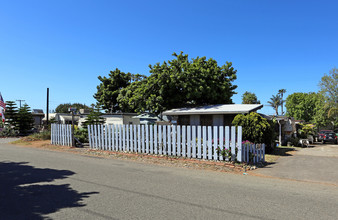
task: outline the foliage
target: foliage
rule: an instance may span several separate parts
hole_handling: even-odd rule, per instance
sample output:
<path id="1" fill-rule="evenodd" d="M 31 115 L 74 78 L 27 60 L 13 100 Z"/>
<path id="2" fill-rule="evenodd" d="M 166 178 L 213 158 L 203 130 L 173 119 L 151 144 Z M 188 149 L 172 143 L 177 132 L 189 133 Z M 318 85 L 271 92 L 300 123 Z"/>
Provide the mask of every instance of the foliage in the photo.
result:
<path id="1" fill-rule="evenodd" d="M 253 93 L 246 91 L 242 96 L 242 104 L 260 104 L 260 102 L 257 98 L 256 94 L 254 93 Z"/>
<path id="2" fill-rule="evenodd" d="M 300 124 L 301 128 L 299 131 L 299 133 L 302 137 L 307 138 L 308 135 L 314 135 L 315 133 L 315 125 L 313 124 Z"/>
<path id="3" fill-rule="evenodd" d="M 231 151 L 232 150 L 224 147 L 223 149 L 220 149 L 218 146 L 217 151 L 217 153 L 218 155 L 222 155 L 224 159 L 228 160 L 226 161 L 231 161 L 232 156 Z"/>
<path id="4" fill-rule="evenodd" d="M 96 99 L 98 104 L 102 105 L 104 109 L 110 112 L 110 113 L 115 112 L 119 110 L 119 106 L 117 100 L 117 98 L 121 90 L 129 85 L 130 85 L 131 78 L 132 80 L 132 75 L 131 73 L 125 73 L 116 68 L 116 70 L 112 71 L 110 71 L 109 77 L 103 77 L 99 76 L 98 78 L 101 82 L 97 87 L 97 93 L 94 94 L 94 98 Z M 140 80 L 140 75 L 134 75 L 133 79 L 138 80 Z"/>
<path id="5" fill-rule="evenodd" d="M 296 147 L 300 145 L 299 144 L 300 138 L 296 137 L 292 137 L 287 141 L 292 143 L 291 144 L 291 145 Z"/>
<path id="6" fill-rule="evenodd" d="M 19 131 L 15 129 L 8 126 L 5 126 L 0 132 L 0 137 L 13 137 L 18 136 L 19 132 Z"/>
<path id="7" fill-rule="evenodd" d="M 330 70 L 329 74 L 324 74 L 323 78 L 322 76 L 320 83 L 319 81 L 320 93 L 324 96 L 325 102 L 325 108 L 327 111 L 327 116 L 329 121 L 333 123 L 337 126 L 338 124 L 338 69 L 336 68 L 332 68 L 334 69 Z"/>
<path id="8" fill-rule="evenodd" d="M 252 112 L 251 113 L 246 115 L 240 114 L 237 115 L 234 119 L 232 123 L 235 126 L 242 126 L 242 138 L 251 142 L 256 143 L 264 143 L 268 146 L 271 146 L 273 141 L 274 140 L 276 135 L 274 132 L 274 123 L 273 121 L 269 121 L 258 114 L 259 113 Z"/>
<path id="9" fill-rule="evenodd" d="M 104 124 L 105 120 L 102 116 L 103 115 L 100 111 L 100 110 L 99 106 L 97 106 L 93 108 L 90 113 L 85 120 L 83 124 L 84 128 L 87 129 L 87 126 L 90 125 L 95 125 Z"/>
<path id="10" fill-rule="evenodd" d="M 280 98 L 279 94 L 275 95 L 273 95 L 271 99 L 270 97 L 270 101 L 268 101 L 269 105 L 275 110 L 277 116 L 278 114 L 279 116 L 278 109 L 281 104 L 281 96 Z"/>
<path id="11" fill-rule="evenodd" d="M 75 125 L 74 132 L 74 136 L 82 143 L 87 143 L 89 142 L 88 135 L 88 130 L 85 128 L 79 128 L 76 126 Z"/>
<path id="12" fill-rule="evenodd" d="M 121 90 L 117 100 L 122 111 L 131 111 L 140 112 L 149 111 L 158 114 L 168 109 L 183 107 L 189 107 L 212 104 L 221 104 L 232 103 L 232 97 L 237 86 L 231 84 L 236 78 L 236 71 L 232 66 L 232 62 L 226 62 L 224 66 L 219 66 L 217 62 L 213 59 L 206 59 L 206 57 L 201 57 L 193 58 L 190 62 L 187 55 L 182 53 L 172 55 L 176 58 L 167 62 L 158 63 L 153 66 L 149 64 L 151 76 L 140 81 L 134 82 L 126 88 Z"/>
<path id="13" fill-rule="evenodd" d="M 318 112 L 324 113 L 323 112 L 323 96 L 320 94 L 312 92 L 308 93 L 294 93 L 288 96 L 286 100 L 287 115 L 292 117 L 297 120 L 303 120 L 306 122 L 321 122 L 318 120 L 324 120 L 318 118 Z"/>
<path id="14" fill-rule="evenodd" d="M 17 115 L 18 115 L 17 119 L 18 127 L 20 134 L 28 134 L 32 130 L 34 125 L 34 121 L 30 108 L 26 103 L 24 106 L 20 108 Z"/>
<path id="15" fill-rule="evenodd" d="M 51 138 L 51 132 L 47 130 L 37 133 L 32 134 L 26 137 L 25 136 L 25 141 L 31 141 L 46 140 L 50 140 Z"/>
<path id="16" fill-rule="evenodd" d="M 87 106 L 87 105 L 79 103 L 72 103 L 74 104 L 68 103 L 63 103 L 65 104 L 61 104 L 56 107 L 55 112 L 58 113 L 69 113 L 68 109 L 71 107 L 78 109 L 76 110 L 83 109 L 89 109 L 91 108 Z"/>
<path id="17" fill-rule="evenodd" d="M 5 113 L 6 123 L 8 125 L 15 129 L 17 129 L 17 124 L 18 110 L 14 101 L 7 101 L 6 104 L 6 109 Z"/>

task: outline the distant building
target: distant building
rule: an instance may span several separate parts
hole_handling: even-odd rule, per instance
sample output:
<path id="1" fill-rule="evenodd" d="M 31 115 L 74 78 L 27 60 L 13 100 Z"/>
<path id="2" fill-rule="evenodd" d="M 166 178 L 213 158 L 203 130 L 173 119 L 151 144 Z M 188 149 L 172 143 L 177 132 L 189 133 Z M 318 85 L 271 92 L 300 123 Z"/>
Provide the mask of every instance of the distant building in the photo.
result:
<path id="1" fill-rule="evenodd" d="M 173 124 L 184 125 L 190 125 L 213 126 L 231 126 L 232 121 L 237 114 L 244 114 L 252 112 L 255 112 L 264 106 L 260 104 L 219 104 L 217 105 L 210 105 L 198 107 L 190 108 L 182 108 L 174 109 L 163 112 L 163 115 L 167 116 L 171 116 Z"/>
<path id="2" fill-rule="evenodd" d="M 43 123 L 43 119 L 45 116 L 45 114 L 44 114 L 42 109 L 34 109 L 32 110 L 32 114 L 34 121 L 34 128 L 39 129 L 37 130 L 42 129 Z"/>

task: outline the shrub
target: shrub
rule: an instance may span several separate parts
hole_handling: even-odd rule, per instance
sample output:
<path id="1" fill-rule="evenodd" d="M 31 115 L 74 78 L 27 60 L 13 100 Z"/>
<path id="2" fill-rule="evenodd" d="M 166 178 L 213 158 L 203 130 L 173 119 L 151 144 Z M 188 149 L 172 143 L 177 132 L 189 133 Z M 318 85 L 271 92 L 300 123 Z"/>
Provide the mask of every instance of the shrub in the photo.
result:
<path id="1" fill-rule="evenodd" d="M 51 134 L 49 130 L 45 130 L 47 131 L 44 131 L 37 133 L 32 134 L 24 138 L 24 140 L 29 141 L 47 140 L 50 140 L 51 138 Z"/>
<path id="2" fill-rule="evenodd" d="M 272 150 L 272 143 L 275 138 L 276 135 L 274 131 L 274 123 L 273 121 L 269 121 L 258 114 L 258 113 L 253 112 L 251 113 L 246 115 L 240 114 L 237 115 L 234 119 L 232 123 L 234 126 L 242 126 L 243 137 L 243 140 L 247 140 L 254 143 L 265 143 L 266 145 L 266 150 L 267 152 L 271 150 Z"/>
<path id="3" fill-rule="evenodd" d="M 75 137 L 82 143 L 87 143 L 89 142 L 88 135 L 88 130 L 84 128 L 79 128 L 76 126 L 75 125 L 74 132 L 74 137 Z"/>
<path id="4" fill-rule="evenodd" d="M 0 132 L 0 137 L 13 137 L 18 136 L 19 132 L 19 131 L 13 128 L 7 127 L 3 128 Z"/>

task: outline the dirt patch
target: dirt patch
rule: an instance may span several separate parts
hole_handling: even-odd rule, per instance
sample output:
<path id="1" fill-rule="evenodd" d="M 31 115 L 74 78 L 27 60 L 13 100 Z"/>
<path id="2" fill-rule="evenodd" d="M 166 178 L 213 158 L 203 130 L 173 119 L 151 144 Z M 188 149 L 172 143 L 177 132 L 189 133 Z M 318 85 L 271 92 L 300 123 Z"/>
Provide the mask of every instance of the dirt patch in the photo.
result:
<path id="1" fill-rule="evenodd" d="M 99 150 L 95 150 L 87 148 L 77 148 L 65 146 L 51 145 L 49 140 L 45 141 L 26 141 L 22 139 L 11 143 L 17 145 L 24 147 L 30 147 L 49 150 L 55 151 L 59 151 L 71 153 L 78 154 L 86 156 L 97 157 L 110 158 L 122 160 L 131 160 L 136 162 L 145 163 L 155 164 L 163 166 L 178 167 L 197 169 L 209 170 L 221 172 L 243 173 L 244 169 L 242 164 L 237 164 L 226 162 L 218 162 L 195 159 L 181 158 L 172 156 L 158 155 L 154 155 L 137 153 L 123 152 L 118 152 Z"/>

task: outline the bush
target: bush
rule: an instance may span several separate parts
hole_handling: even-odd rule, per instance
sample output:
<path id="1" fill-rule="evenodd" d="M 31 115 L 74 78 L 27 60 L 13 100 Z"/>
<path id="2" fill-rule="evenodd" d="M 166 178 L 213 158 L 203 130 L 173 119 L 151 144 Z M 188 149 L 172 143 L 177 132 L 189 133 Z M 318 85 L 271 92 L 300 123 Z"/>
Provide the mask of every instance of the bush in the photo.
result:
<path id="1" fill-rule="evenodd" d="M 75 137 L 82 143 L 87 143 L 89 142 L 88 135 L 88 130 L 83 128 L 79 128 L 76 126 L 75 125 L 74 133 L 74 137 Z"/>
<path id="2" fill-rule="evenodd" d="M 300 145 L 299 144 L 300 138 L 294 137 L 292 137 L 287 141 L 292 143 L 291 144 L 291 145 L 296 147 Z"/>
<path id="3" fill-rule="evenodd" d="M 28 136 L 24 138 L 27 141 L 32 141 L 45 140 L 49 140 L 51 139 L 51 135 L 50 131 L 46 130 L 47 131 L 43 131 L 39 133 L 35 133 Z"/>
<path id="4" fill-rule="evenodd" d="M 19 131 L 13 128 L 6 127 L 4 128 L 0 131 L 0 137 L 13 137 L 18 136 L 19 132 Z"/>
<path id="5" fill-rule="evenodd" d="M 243 137 L 242 138 L 243 140 L 247 140 L 254 143 L 265 143 L 266 145 L 266 151 L 268 152 L 273 149 L 272 148 L 272 144 L 274 139 L 275 139 L 276 135 L 274 131 L 274 123 L 273 121 L 269 121 L 258 114 L 258 113 L 253 112 L 251 113 L 246 115 L 238 114 L 234 119 L 232 123 L 235 126 L 242 126 Z"/>

